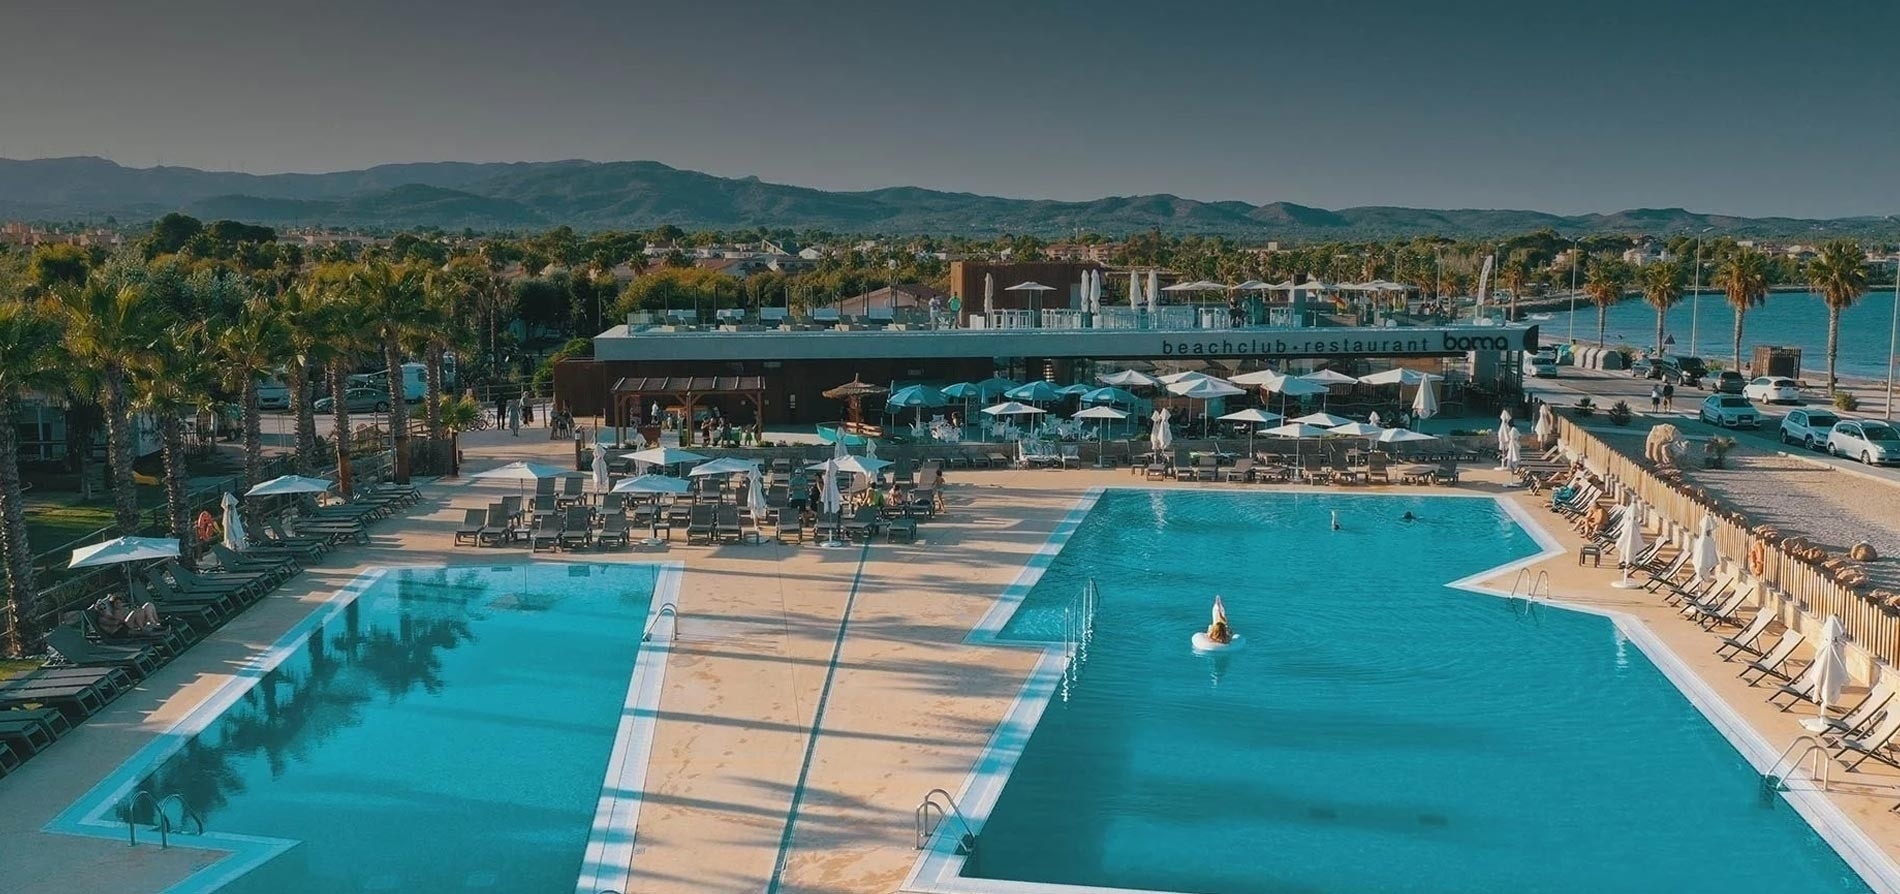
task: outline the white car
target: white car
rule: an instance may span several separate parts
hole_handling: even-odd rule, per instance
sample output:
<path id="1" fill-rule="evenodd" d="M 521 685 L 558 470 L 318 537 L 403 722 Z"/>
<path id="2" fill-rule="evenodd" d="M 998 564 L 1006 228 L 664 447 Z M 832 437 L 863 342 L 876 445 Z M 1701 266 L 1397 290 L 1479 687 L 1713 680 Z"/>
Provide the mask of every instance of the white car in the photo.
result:
<path id="1" fill-rule="evenodd" d="M 1748 399 L 1739 395 L 1725 394 L 1714 394 L 1706 398 L 1700 407 L 1699 418 L 1704 422 L 1723 427 L 1759 427 L 1761 418 L 1759 413 Z"/>
<path id="2" fill-rule="evenodd" d="M 1537 353 L 1526 355 L 1524 361 L 1525 372 L 1534 378 L 1558 378 L 1558 365 L 1555 351 L 1541 351 Z"/>
<path id="3" fill-rule="evenodd" d="M 1891 425 L 1877 421 L 1841 421 L 1835 425 L 1828 437 L 1827 447 L 1830 454 L 1856 459 L 1870 465 L 1900 464 L 1900 434 Z"/>
<path id="4" fill-rule="evenodd" d="M 1745 387 L 1743 393 L 1746 398 L 1763 403 L 1799 403 L 1801 399 L 1798 385 L 1794 380 L 1780 377 L 1757 377 Z"/>
<path id="5" fill-rule="evenodd" d="M 290 404 L 290 391 L 287 385 L 276 381 L 266 381 L 258 384 L 257 392 L 260 409 L 288 409 Z"/>
<path id="6" fill-rule="evenodd" d="M 1815 409 L 1797 409 L 1789 412 L 1784 418 L 1780 427 L 1780 437 L 1783 443 L 1801 445 L 1810 450 L 1819 450 L 1826 447 L 1831 433 L 1836 424 L 1842 420 L 1830 411 Z"/>

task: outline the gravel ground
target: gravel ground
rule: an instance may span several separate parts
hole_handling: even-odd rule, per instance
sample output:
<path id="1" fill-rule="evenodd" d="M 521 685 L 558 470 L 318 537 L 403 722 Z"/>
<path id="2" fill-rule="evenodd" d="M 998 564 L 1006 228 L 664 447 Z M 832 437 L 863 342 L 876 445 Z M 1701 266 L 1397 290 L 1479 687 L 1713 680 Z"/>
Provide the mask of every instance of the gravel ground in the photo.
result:
<path id="1" fill-rule="evenodd" d="M 1873 545 L 1882 559 L 1863 566 L 1874 586 L 1900 589 L 1900 488 L 1757 449 L 1739 447 L 1730 454 L 1730 468 L 1719 470 L 1685 468 L 1685 475 L 1759 522 L 1779 529 L 1785 534 L 1802 536 L 1837 553 L 1844 553 L 1855 543 L 1863 540 Z"/>

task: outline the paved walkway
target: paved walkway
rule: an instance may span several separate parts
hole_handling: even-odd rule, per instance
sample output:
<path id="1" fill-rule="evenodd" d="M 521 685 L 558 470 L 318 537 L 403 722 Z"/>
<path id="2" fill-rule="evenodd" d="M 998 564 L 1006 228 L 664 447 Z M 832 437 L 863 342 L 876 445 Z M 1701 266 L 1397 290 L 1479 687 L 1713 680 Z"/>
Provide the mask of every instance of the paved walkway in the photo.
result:
<path id="1" fill-rule="evenodd" d="M 656 892 L 761 891 L 777 877 L 781 892 L 895 891 L 915 859 L 910 814 L 925 790 L 958 787 L 1026 677 L 1034 652 L 963 645 L 963 638 L 1087 487 L 1136 483 L 1125 471 L 997 471 L 952 471 L 948 515 L 923 526 L 923 543 L 837 550 L 765 545 L 671 548 L 629 558 L 684 560 L 679 643 L 666 676 L 634 863 L 635 890 Z M 381 523 L 370 546 L 345 549 L 243 615 L 0 785 L 0 861 L 8 894 L 157 890 L 207 862 L 209 855 L 40 834 L 46 821 L 309 611 L 312 604 L 371 564 L 494 563 L 501 551 L 449 547 L 457 510 L 513 489 L 465 481 L 430 484 L 425 502 L 406 517 Z M 1714 640 L 1648 596 L 1609 589 L 1610 569 L 1579 568 L 1569 553 L 1545 560 L 1557 597 L 1630 613 L 1769 743 L 1780 745 L 1795 736 L 1794 715 L 1776 712 L 1710 653 Z M 1830 796 L 1895 857 L 1900 857 L 1900 819 L 1884 812 L 1895 796 L 1883 788 L 1845 788 Z M 469 471 L 525 457 L 557 462 L 572 446 L 479 433 L 468 437 Z M 1852 777 L 1855 786 L 1891 786 L 1900 776 L 1872 771 Z M 1500 492 L 1494 475 L 1478 470 L 1467 475 L 1470 489 Z M 599 554 L 535 561 L 612 561 Z"/>

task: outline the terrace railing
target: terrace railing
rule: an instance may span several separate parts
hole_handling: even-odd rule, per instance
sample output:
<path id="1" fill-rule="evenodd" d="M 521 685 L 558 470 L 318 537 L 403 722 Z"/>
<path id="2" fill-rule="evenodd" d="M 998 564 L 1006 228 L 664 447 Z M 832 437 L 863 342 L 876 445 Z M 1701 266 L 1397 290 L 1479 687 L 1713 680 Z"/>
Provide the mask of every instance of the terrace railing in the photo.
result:
<path id="1" fill-rule="evenodd" d="M 1752 550 L 1760 549 L 1761 569 L 1748 568 L 1752 576 L 1765 586 L 1789 599 L 1800 612 L 1818 618 L 1838 616 L 1852 642 L 1872 657 L 1890 664 L 1900 664 L 1900 614 L 1877 600 L 1842 583 L 1789 552 L 1781 542 L 1766 538 L 1735 508 L 1702 500 L 1682 484 L 1664 479 L 1635 458 L 1621 452 L 1570 419 L 1559 417 L 1559 439 L 1566 449 L 1613 486 L 1609 493 L 1621 500 L 1631 495 L 1645 503 L 1671 540 L 1686 549 L 1706 517 L 1715 520 L 1714 540 L 1726 561 L 1744 565 Z"/>

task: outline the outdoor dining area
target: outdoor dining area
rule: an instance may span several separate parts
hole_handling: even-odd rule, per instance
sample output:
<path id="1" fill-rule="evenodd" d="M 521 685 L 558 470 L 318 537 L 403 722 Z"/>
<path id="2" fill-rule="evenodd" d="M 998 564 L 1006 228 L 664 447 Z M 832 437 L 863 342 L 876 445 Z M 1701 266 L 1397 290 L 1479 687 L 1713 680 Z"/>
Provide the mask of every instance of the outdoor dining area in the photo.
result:
<path id="1" fill-rule="evenodd" d="M 667 548 L 678 531 L 686 545 L 763 544 L 768 536 L 781 543 L 908 542 L 918 539 L 918 523 L 942 512 L 943 463 L 877 459 L 874 445 L 868 455 L 853 455 L 841 441 L 824 456 L 807 463 L 780 456 L 767 461 L 736 457 L 711 457 L 668 445 L 619 455 L 633 474 L 615 474 L 607 449 L 595 450 L 590 473 L 517 461 L 470 476 L 481 480 L 516 483 L 520 491 L 478 507 L 466 507 L 452 537 L 455 547 L 528 547 L 531 552 Z"/>

